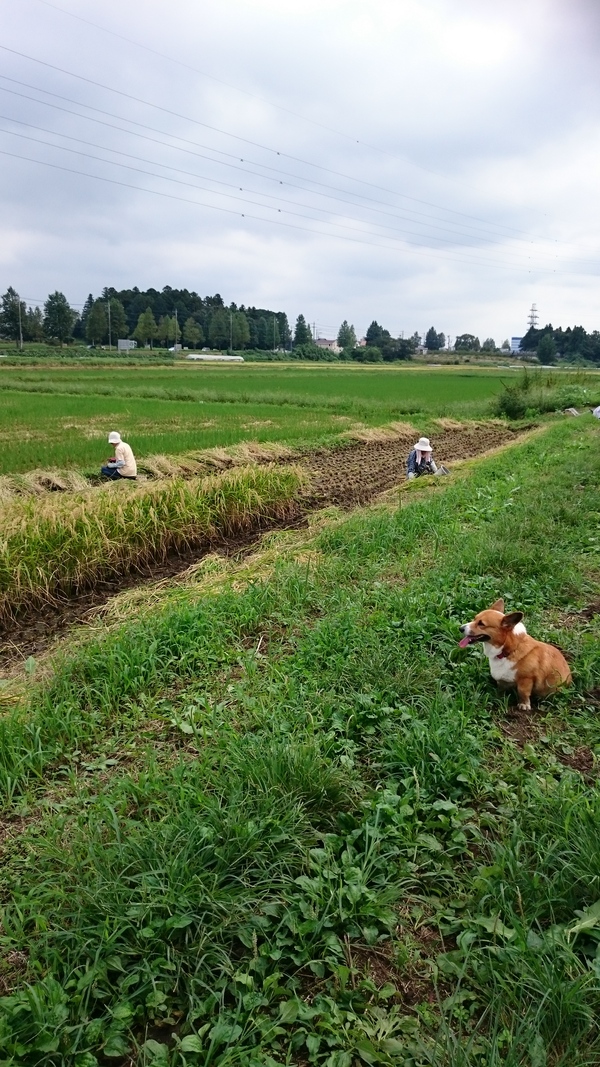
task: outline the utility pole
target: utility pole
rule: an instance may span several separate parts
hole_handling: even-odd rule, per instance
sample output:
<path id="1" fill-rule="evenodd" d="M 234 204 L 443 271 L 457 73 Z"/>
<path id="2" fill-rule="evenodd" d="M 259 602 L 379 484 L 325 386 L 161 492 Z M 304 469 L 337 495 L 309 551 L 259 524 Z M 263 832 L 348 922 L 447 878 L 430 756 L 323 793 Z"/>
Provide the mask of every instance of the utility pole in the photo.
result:
<path id="1" fill-rule="evenodd" d="M 107 301 L 108 319 L 109 346 L 109 352 L 111 349 L 111 316 L 110 301 L 110 297 Z"/>
<path id="2" fill-rule="evenodd" d="M 276 326 L 276 319 L 274 314 L 273 319 L 273 351 L 275 354 L 276 348 L 276 332 L 275 334 Z"/>
<path id="3" fill-rule="evenodd" d="M 528 325 L 530 329 L 536 329 L 538 325 L 538 313 L 537 308 L 535 303 L 532 303 L 531 309 L 530 309 L 528 317 Z"/>
<path id="4" fill-rule="evenodd" d="M 233 338 L 233 313 L 230 308 L 230 342 L 229 351 L 231 355 L 233 352 L 233 346 L 232 342 Z"/>
<path id="5" fill-rule="evenodd" d="M 19 329 L 19 350 L 22 351 L 23 349 L 23 336 L 22 329 L 21 306 L 21 302 L 19 294 L 17 294 L 18 317 Z"/>
<path id="6" fill-rule="evenodd" d="M 175 307 L 175 332 L 174 349 L 175 353 L 177 352 L 178 338 L 179 329 L 178 326 L 178 311 Z"/>

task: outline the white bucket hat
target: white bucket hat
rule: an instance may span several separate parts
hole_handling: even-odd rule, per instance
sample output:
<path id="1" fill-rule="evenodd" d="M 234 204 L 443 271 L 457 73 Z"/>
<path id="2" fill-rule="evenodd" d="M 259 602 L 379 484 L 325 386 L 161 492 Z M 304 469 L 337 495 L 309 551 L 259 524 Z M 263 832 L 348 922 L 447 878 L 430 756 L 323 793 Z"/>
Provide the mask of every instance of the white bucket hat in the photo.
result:
<path id="1" fill-rule="evenodd" d="M 432 452 L 432 447 L 428 438 L 422 436 L 419 441 L 414 446 L 415 450 L 423 452 Z"/>
<path id="2" fill-rule="evenodd" d="M 108 436 L 108 443 L 113 444 L 119 444 L 121 440 L 121 437 L 119 433 L 115 431 L 111 431 Z"/>

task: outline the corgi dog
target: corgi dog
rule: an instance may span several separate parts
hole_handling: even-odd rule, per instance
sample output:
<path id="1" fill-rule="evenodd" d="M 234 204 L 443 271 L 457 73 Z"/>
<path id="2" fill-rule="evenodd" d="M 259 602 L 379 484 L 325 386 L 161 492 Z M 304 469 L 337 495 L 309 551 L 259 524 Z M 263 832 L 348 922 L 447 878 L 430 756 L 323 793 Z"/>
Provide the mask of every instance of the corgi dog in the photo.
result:
<path id="1" fill-rule="evenodd" d="M 518 711 L 531 711 L 531 696 L 545 697 L 563 685 L 569 685 L 572 680 L 570 669 L 562 653 L 553 645 L 536 640 L 529 636 L 522 622 L 523 613 L 519 611 L 504 614 L 504 601 L 500 598 L 488 609 L 481 612 L 470 622 L 459 627 L 464 636 L 459 643 L 460 648 L 482 641 L 489 660 L 491 675 L 501 688 L 516 687 L 519 701 Z"/>

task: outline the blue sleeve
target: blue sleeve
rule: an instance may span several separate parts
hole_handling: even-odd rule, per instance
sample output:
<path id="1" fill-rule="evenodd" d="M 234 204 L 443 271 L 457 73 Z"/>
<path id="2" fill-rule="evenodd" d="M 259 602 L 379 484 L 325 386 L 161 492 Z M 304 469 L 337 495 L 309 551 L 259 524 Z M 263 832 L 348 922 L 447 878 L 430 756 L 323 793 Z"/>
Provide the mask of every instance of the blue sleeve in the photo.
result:
<path id="1" fill-rule="evenodd" d="M 413 449 L 409 454 L 407 461 L 407 474 L 416 473 L 416 451 Z"/>

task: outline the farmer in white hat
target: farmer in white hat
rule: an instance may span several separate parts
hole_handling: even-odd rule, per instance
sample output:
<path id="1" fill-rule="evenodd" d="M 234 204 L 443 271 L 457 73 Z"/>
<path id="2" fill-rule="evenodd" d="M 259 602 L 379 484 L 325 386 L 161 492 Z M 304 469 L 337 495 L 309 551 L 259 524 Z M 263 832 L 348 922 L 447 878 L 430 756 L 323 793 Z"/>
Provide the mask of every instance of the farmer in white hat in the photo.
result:
<path id="1" fill-rule="evenodd" d="M 137 476 L 137 464 L 132 450 L 129 444 L 123 441 L 119 433 L 115 431 L 111 431 L 108 436 L 108 442 L 115 446 L 114 453 L 114 457 L 108 460 L 106 465 L 101 468 L 101 473 L 104 477 L 114 480 L 124 479 L 135 480 Z"/>
<path id="2" fill-rule="evenodd" d="M 407 461 L 407 476 L 409 480 L 428 474 L 436 474 L 438 469 L 433 459 L 432 451 L 432 447 L 427 437 L 421 437 L 410 452 Z"/>

